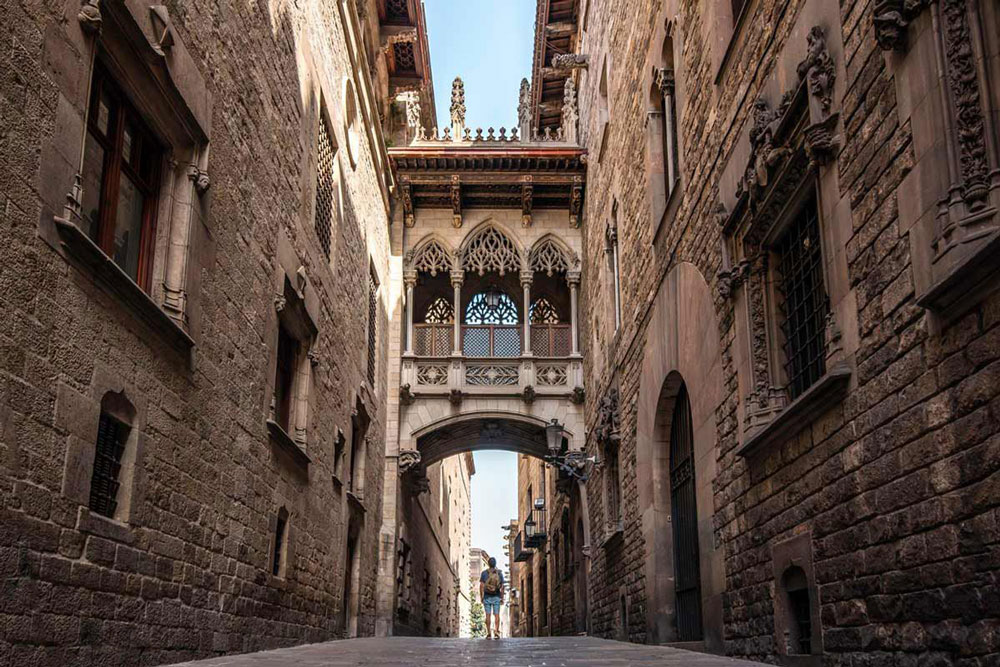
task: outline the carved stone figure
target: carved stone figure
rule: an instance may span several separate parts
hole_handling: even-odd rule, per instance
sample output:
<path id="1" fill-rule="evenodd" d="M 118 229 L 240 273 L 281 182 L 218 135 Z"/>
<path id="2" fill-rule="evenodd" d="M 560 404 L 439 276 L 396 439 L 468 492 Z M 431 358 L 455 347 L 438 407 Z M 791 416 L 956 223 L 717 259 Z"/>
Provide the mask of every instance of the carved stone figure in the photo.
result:
<path id="1" fill-rule="evenodd" d="M 562 122 L 561 129 L 563 133 L 563 140 L 574 144 L 578 142 L 578 121 L 579 115 L 577 105 L 577 99 L 575 85 L 572 77 L 566 79 L 564 86 L 564 94 L 562 112 Z"/>
<path id="2" fill-rule="evenodd" d="M 529 82 L 527 78 L 523 78 L 520 85 L 518 111 L 518 123 L 521 136 L 526 140 L 531 137 L 531 92 Z"/>
<path id="3" fill-rule="evenodd" d="M 799 63 L 797 70 L 799 77 L 806 80 L 811 95 L 818 99 L 823 114 L 828 114 L 831 108 L 834 83 L 836 78 L 835 65 L 828 51 L 824 32 L 821 26 L 814 26 L 808 34 L 807 39 L 808 48 L 806 58 Z"/>
<path id="4" fill-rule="evenodd" d="M 420 451 L 415 450 L 400 450 L 397 461 L 398 469 L 400 474 L 405 474 L 416 469 L 420 464 L 422 459 Z"/>
<path id="5" fill-rule="evenodd" d="M 585 388 L 578 386 L 574 387 L 570 396 L 570 401 L 575 405 L 582 405 L 585 401 Z"/>
<path id="6" fill-rule="evenodd" d="M 399 391 L 400 403 L 405 406 L 411 405 L 416 401 L 416 396 L 412 391 L 409 383 L 401 384 Z"/>
<path id="7" fill-rule="evenodd" d="M 884 50 L 890 50 L 903 51 L 906 46 L 906 33 L 909 25 L 925 7 L 929 6 L 931 0 L 876 0 L 874 4 L 873 23 L 878 44 Z"/>
<path id="8" fill-rule="evenodd" d="M 537 396 L 536 390 L 530 385 L 524 388 L 521 395 L 522 399 L 525 403 L 529 405 L 533 403 Z"/>
<path id="9" fill-rule="evenodd" d="M 619 393 L 618 388 L 612 387 L 601 400 L 598 408 L 597 423 L 595 427 L 595 435 L 597 442 L 603 445 L 618 445 L 620 440 Z"/>

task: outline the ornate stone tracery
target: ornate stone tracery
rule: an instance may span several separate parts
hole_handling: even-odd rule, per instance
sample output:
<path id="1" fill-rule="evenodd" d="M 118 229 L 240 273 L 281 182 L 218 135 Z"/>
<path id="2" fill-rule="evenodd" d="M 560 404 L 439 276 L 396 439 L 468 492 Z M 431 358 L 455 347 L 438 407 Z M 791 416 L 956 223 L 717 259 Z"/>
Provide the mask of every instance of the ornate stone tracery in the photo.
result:
<path id="1" fill-rule="evenodd" d="M 555 273 L 567 271 L 571 268 L 570 264 L 571 259 L 567 257 L 563 251 L 552 239 L 548 238 L 539 243 L 532 249 L 529 259 L 529 266 L 532 271 L 543 272 L 550 277 Z M 578 264 L 578 258 L 572 265 Z"/>
<path id="2" fill-rule="evenodd" d="M 513 241 L 505 234 L 494 226 L 490 225 L 474 233 L 462 252 L 462 268 L 476 273 L 481 276 L 490 271 L 496 271 L 501 276 L 521 270 L 521 258 L 520 253 Z"/>
<path id="3" fill-rule="evenodd" d="M 407 253 L 407 265 L 411 270 L 427 272 L 433 277 L 443 272 L 449 272 L 452 267 L 451 253 L 437 240 L 432 240 Z"/>

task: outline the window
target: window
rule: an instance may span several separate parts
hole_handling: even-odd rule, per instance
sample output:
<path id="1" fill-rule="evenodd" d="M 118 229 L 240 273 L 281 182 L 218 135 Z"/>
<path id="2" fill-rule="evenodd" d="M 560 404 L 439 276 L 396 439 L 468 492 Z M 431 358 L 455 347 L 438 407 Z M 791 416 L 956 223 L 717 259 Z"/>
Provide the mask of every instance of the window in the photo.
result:
<path id="1" fill-rule="evenodd" d="M 160 172 L 164 149 L 144 123 L 138 113 L 102 67 L 96 66 L 93 81 L 83 173 L 83 214 L 88 235 L 130 278 L 147 292 L 150 284 Z"/>
<path id="2" fill-rule="evenodd" d="M 275 376 L 274 397 L 274 419 L 287 433 L 290 429 L 292 408 L 296 369 L 300 348 L 299 342 L 288 332 L 284 325 L 279 323 L 277 361 Z"/>
<path id="3" fill-rule="evenodd" d="M 774 247 L 778 260 L 777 294 L 783 319 L 781 328 L 784 337 L 785 367 L 789 399 L 794 400 L 825 374 L 825 321 L 829 307 L 824 285 L 817 202 L 814 193 Z"/>
<path id="4" fill-rule="evenodd" d="M 802 654 L 807 655 L 812 653 L 812 630 L 810 594 L 807 577 L 803 569 L 794 566 L 785 571 L 782 581 L 782 586 L 786 600 L 786 616 L 784 625 L 785 647 L 788 655 Z"/>
<path id="5" fill-rule="evenodd" d="M 454 315 L 453 312 L 453 302 L 443 297 L 438 297 L 431 303 L 426 312 L 424 318 L 424 323 L 429 324 L 452 324 Z"/>
<path id="6" fill-rule="evenodd" d="M 89 507 L 91 511 L 109 517 L 114 517 L 118 504 L 119 479 L 127 440 L 130 432 L 130 427 L 126 424 L 105 412 L 101 412 L 91 481 Z"/>
<path id="7" fill-rule="evenodd" d="M 614 331 L 617 332 L 621 326 L 621 293 L 617 215 L 617 200 L 612 204 L 612 221 L 606 228 L 606 250 L 610 280 L 609 288 L 612 292 L 612 299 L 614 326 Z"/>
<path id="8" fill-rule="evenodd" d="M 370 267 L 368 286 L 368 319 L 367 342 L 368 346 L 367 363 L 367 378 L 369 383 L 374 389 L 377 360 L 377 348 L 378 282 L 374 267 Z"/>
<path id="9" fill-rule="evenodd" d="M 356 409 L 356 413 L 352 418 L 351 458 L 350 463 L 350 477 L 347 481 L 349 491 L 356 497 L 360 499 L 363 494 L 366 454 L 366 439 L 370 421 L 363 406 L 359 400 Z"/>
<path id="10" fill-rule="evenodd" d="M 325 257 L 329 260 L 331 256 L 332 225 L 335 213 L 339 216 L 340 201 L 339 196 L 339 171 L 338 148 L 334 137 L 325 119 L 321 113 L 317 143 L 317 175 L 315 213 L 315 230 Z"/>
<path id="11" fill-rule="evenodd" d="M 664 40 L 661 57 L 662 67 L 657 71 L 656 78 L 659 99 L 654 102 L 661 116 L 661 124 L 660 128 L 662 144 L 662 165 L 666 196 L 669 199 L 679 181 L 678 133 L 675 88 L 675 74 L 672 38 L 668 35 Z"/>
<path id="12" fill-rule="evenodd" d="M 275 525 L 273 541 L 272 562 L 271 571 L 272 575 L 277 577 L 284 576 L 285 570 L 285 556 L 287 539 L 288 517 L 288 513 L 283 507 L 278 514 Z"/>

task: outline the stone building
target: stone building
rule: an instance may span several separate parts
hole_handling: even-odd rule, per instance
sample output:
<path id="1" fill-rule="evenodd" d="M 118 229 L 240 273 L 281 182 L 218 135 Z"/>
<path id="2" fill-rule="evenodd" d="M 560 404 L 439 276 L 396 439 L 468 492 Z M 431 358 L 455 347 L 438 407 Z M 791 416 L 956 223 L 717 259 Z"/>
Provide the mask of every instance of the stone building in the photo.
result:
<path id="1" fill-rule="evenodd" d="M 760 0 L 540 1 L 535 58 L 535 124 L 551 122 L 551 82 L 570 77 L 579 92 L 581 145 L 587 149 L 587 193 L 583 218 L 581 351 L 585 360 L 587 453 L 600 458 L 585 491 L 589 515 L 589 625 L 593 634 L 653 643 L 675 643 L 787 664 L 985 664 L 997 656 L 997 519 L 1000 415 L 1000 304 L 996 250 L 1000 241 L 1000 136 L 1000 6 L 997 2 Z M 554 47 L 551 34 L 570 34 Z"/>
<path id="2" fill-rule="evenodd" d="M 471 451 L 490 448 L 519 452 L 518 516 L 510 525 L 512 634 L 590 634 L 802 665 L 988 665 L 999 655 L 1000 425 L 1000 2 L 980 0 L 537 0 L 533 72 L 518 92 L 518 127 L 482 130 L 466 124 L 463 84 L 453 82 L 449 123 L 438 132 L 425 20 L 420 0 L 268 1 L 235 8 L 218 0 L 5 2 L 0 55 L 0 286 L 0 567 L 3 573 L 0 663 L 152 664 L 347 636 L 405 634 L 455 635 L 467 624 Z"/>
<path id="3" fill-rule="evenodd" d="M 390 207 L 395 186 L 386 151 L 390 133 L 405 134 L 398 95 L 413 88 L 433 115 L 421 4 L 352 0 L 259 3 L 239 9 L 222 2 L 85 1 L 56 3 L 6 2 L 0 36 L 0 189 L 2 317 L 0 329 L 0 554 L 3 578 L 0 654 L 2 664 L 149 664 L 373 633 L 384 461 L 391 285 Z"/>

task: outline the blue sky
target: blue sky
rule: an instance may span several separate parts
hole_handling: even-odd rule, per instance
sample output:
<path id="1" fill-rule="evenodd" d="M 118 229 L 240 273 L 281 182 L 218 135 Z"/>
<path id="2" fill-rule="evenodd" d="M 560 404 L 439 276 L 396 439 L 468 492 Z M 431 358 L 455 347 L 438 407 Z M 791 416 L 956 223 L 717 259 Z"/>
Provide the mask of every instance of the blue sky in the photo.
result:
<path id="1" fill-rule="evenodd" d="M 439 127 L 450 126 L 450 102 L 452 82 L 457 75 L 465 82 L 466 121 L 469 128 L 514 127 L 517 123 L 517 107 L 521 78 L 530 78 L 532 62 L 536 0 L 424 0 Z M 509 569 L 503 559 L 504 532 L 500 528 L 517 515 L 517 456 L 510 452 L 485 451 L 474 454 L 477 471 L 472 481 L 472 544 L 498 557 L 505 570 Z"/>
<path id="2" fill-rule="evenodd" d="M 520 83 L 523 77 L 530 78 L 532 64 L 535 12 L 535 0 L 425 0 L 426 16 L 439 127 L 450 126 L 450 101 L 452 81 L 460 75 L 465 83 L 466 123 L 468 127 L 514 127 L 517 123 L 517 108 Z"/>

